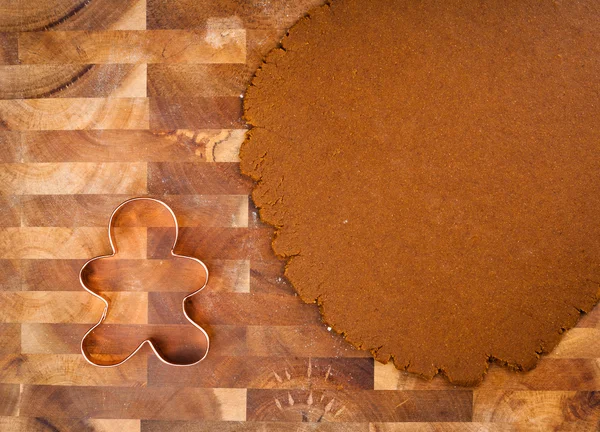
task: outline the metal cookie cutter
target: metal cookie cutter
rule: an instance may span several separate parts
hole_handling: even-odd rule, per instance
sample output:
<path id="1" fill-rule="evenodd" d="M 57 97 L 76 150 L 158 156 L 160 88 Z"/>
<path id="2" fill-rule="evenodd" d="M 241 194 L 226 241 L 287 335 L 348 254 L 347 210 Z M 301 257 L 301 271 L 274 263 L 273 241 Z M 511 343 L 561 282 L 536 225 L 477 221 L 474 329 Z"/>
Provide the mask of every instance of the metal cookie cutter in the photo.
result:
<path id="1" fill-rule="evenodd" d="M 207 266 L 200 260 L 196 258 L 188 256 L 176 254 L 174 250 L 178 239 L 179 227 L 176 216 L 172 209 L 165 203 L 157 199 L 145 197 L 137 197 L 125 201 L 118 206 L 111 214 L 108 225 L 108 235 L 112 253 L 92 258 L 83 265 L 79 273 L 79 279 L 82 286 L 87 292 L 99 299 L 105 304 L 104 309 L 99 321 L 86 332 L 81 341 L 80 345 L 82 354 L 88 363 L 95 366 L 105 368 L 120 366 L 131 358 L 147 343 L 156 356 L 165 364 L 175 366 L 192 366 L 197 364 L 204 360 L 208 354 L 210 344 L 210 340 L 207 332 L 188 315 L 186 308 L 186 301 L 193 296 L 197 294 L 205 288 L 208 282 L 209 272 Z M 84 269 L 92 262 L 103 258 L 109 258 L 116 255 L 117 249 L 113 241 L 111 230 L 113 226 L 113 220 L 118 211 L 124 206 L 135 201 L 148 201 L 155 202 L 163 206 L 171 215 L 173 219 L 175 228 L 175 239 L 170 252 L 173 257 L 188 259 L 196 262 L 201 265 L 204 270 L 206 275 L 206 279 L 203 285 L 198 289 L 183 298 L 182 303 L 182 307 L 183 313 L 188 321 L 195 327 L 202 332 L 206 340 L 206 348 L 202 357 L 198 360 L 191 363 L 177 363 L 167 360 L 159 351 L 151 339 L 147 339 L 140 343 L 136 349 L 124 359 L 116 363 L 106 364 L 99 364 L 94 361 L 84 346 L 86 338 L 99 326 L 103 323 L 107 316 L 109 305 L 108 301 L 103 297 L 86 286 L 83 276 Z"/>

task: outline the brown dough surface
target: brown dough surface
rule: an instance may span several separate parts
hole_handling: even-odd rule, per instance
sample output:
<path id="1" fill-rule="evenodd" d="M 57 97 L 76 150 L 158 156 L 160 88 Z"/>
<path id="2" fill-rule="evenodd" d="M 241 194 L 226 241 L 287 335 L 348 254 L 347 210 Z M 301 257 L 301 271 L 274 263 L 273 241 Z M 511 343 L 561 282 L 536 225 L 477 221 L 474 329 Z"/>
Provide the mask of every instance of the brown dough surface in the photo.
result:
<path id="1" fill-rule="evenodd" d="M 253 127 L 240 152 L 242 171 L 258 182 L 252 196 L 264 221 L 276 227 L 275 253 L 289 259 L 285 273 L 304 301 L 319 303 L 325 321 L 359 348 L 371 350 L 376 359 L 430 378 L 441 371 L 453 382 L 466 385 L 480 382 L 491 359 L 523 371 L 534 367 L 541 353 L 549 353 L 569 327 L 598 302 L 600 274 L 600 4 L 597 0 L 561 1 L 516 0 L 335 0 L 302 18 L 282 41 L 282 48 L 271 51 L 247 90 L 244 115 Z"/>

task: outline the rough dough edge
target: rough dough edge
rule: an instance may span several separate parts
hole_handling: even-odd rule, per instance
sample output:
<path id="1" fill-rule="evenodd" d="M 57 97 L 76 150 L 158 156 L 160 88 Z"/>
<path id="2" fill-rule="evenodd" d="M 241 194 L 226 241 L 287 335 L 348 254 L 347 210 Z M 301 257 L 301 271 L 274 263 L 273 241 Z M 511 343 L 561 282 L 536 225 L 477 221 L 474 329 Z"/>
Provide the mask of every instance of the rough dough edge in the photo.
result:
<path id="1" fill-rule="evenodd" d="M 243 175 L 252 179 L 255 183 L 252 189 L 251 197 L 259 212 L 260 220 L 266 224 L 274 228 L 274 235 L 271 245 L 273 251 L 278 258 L 285 260 L 284 275 L 302 301 L 307 304 L 317 304 L 322 323 L 332 329 L 357 350 L 369 351 L 374 359 L 383 364 L 387 364 L 391 361 L 398 370 L 405 371 L 429 381 L 433 380 L 437 375 L 441 375 L 452 384 L 467 387 L 480 385 L 489 371 L 490 364 L 494 363 L 507 368 L 512 371 L 521 372 L 532 370 L 536 367 L 542 355 L 549 354 L 560 342 L 564 333 L 575 326 L 582 316 L 592 311 L 600 300 L 600 282 L 588 281 L 598 286 L 595 297 L 581 307 L 570 305 L 579 312 L 579 316 L 570 322 L 556 330 L 560 337 L 549 342 L 540 337 L 538 346 L 535 350 L 535 361 L 531 364 L 525 366 L 499 358 L 491 354 L 486 354 L 484 369 L 477 379 L 466 381 L 456 380 L 442 367 L 433 365 L 435 372 L 431 375 L 409 370 L 411 365 L 411 360 L 405 365 L 399 364 L 392 353 L 386 358 L 379 357 L 378 351 L 385 346 L 366 348 L 363 342 L 350 340 L 345 330 L 340 330 L 327 321 L 324 302 L 319 298 L 315 299 L 306 298 L 297 288 L 287 274 L 288 268 L 294 256 L 286 256 L 279 254 L 275 251 L 274 244 L 282 228 L 263 218 L 262 207 L 255 204 L 254 193 L 256 189 L 262 182 L 262 178 L 244 170 L 240 163 L 240 170 Z M 286 32 L 275 47 L 266 54 L 258 66 L 244 92 L 243 105 L 243 120 L 250 126 L 240 147 L 240 159 L 243 159 L 242 154 L 252 140 L 252 131 L 262 127 L 253 123 L 246 113 L 248 109 L 246 94 L 249 88 L 256 87 L 255 80 L 269 60 L 277 54 L 285 54 L 287 50 L 284 45 L 286 41 L 297 26 L 306 23 L 312 16 L 325 10 L 331 10 L 332 0 L 325 0 L 324 4 L 312 8 L 296 21 Z"/>

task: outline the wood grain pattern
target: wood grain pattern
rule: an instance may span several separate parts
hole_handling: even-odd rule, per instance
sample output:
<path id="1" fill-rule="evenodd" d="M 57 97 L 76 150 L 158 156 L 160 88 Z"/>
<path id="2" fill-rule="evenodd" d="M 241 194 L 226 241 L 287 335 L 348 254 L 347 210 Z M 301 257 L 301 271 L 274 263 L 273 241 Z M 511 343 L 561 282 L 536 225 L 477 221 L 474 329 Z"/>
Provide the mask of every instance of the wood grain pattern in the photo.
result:
<path id="1" fill-rule="evenodd" d="M 125 420 L 103 419 L 72 419 L 66 418 L 49 420 L 44 418 L 36 417 L 31 418 L 23 417 L 0 417 L 0 429 L 7 432 L 48 432 L 49 430 L 56 431 L 83 431 L 106 432 L 118 431 L 123 432 L 140 432 L 141 424 L 140 420 L 124 419 Z"/>
<path id="2" fill-rule="evenodd" d="M 21 161 L 21 137 L 19 132 L 11 131 L 6 131 L 0 130 L 0 144 L 3 150 L 0 154 L 0 163 L 16 162 Z"/>
<path id="3" fill-rule="evenodd" d="M 80 354 L 59 355 L 55 354 L 18 354 L 0 356 L 0 380 L 4 383 L 74 386 L 139 386 L 146 383 L 146 358 L 141 356 L 119 369 L 99 369 L 88 364 Z"/>
<path id="4" fill-rule="evenodd" d="M 92 98 L 111 97 L 146 97 L 146 65 L 112 64 L 108 65 L 34 65 L 0 66 L 0 99 L 12 99 L 63 98 L 79 98 L 88 97 Z"/>
<path id="5" fill-rule="evenodd" d="M 88 258 L 110 252 L 106 228 L 93 228 L 89 227 L 73 228 L 47 227 L 20 227 L 18 228 L 0 228 L 0 259 L 59 259 L 74 258 L 79 259 Z M 146 237 L 145 228 L 128 228 L 127 231 L 137 231 L 139 235 L 135 237 L 136 247 L 121 254 L 120 258 L 141 258 L 145 257 L 143 248 L 146 243 Z"/>
<path id="6" fill-rule="evenodd" d="M 122 357 L 130 352 L 145 338 L 150 336 L 165 338 L 173 343 L 168 346 L 163 345 L 168 354 L 175 351 L 168 349 L 192 340 L 187 334 L 189 324 L 181 325 L 151 325 L 129 324 L 107 324 L 94 331 L 95 337 L 88 346 L 89 352 L 95 355 L 110 355 Z M 24 323 L 21 326 L 21 352 L 25 354 L 79 354 L 81 338 L 88 329 L 90 325 L 65 323 L 52 324 Z M 222 358 L 228 356 L 247 356 L 246 341 L 246 328 L 242 326 L 222 326 L 216 325 L 209 328 L 212 345 L 211 350 L 211 356 Z M 203 368 L 198 367 L 193 369 L 197 372 Z"/>
<path id="7" fill-rule="evenodd" d="M 146 2 L 142 0 L 106 0 L 99 2 L 84 2 L 77 0 L 50 0 L 42 2 L 31 2 L 26 4 L 9 0 L 1 0 L 0 5 L 0 31 L 13 32 L 20 31 L 59 30 L 92 30 L 96 29 L 127 30 L 142 30 L 146 28 Z"/>
<path id="8" fill-rule="evenodd" d="M 106 418 L 109 413 L 118 412 L 120 418 L 128 418 L 139 416 L 148 419 L 199 419 L 233 421 L 243 421 L 246 417 L 245 409 L 246 391 L 242 389 L 165 388 L 153 388 L 125 387 L 116 388 L 37 385 L 24 385 L 21 395 L 20 415 L 28 417 L 37 417 Z"/>
<path id="9" fill-rule="evenodd" d="M 114 208 L 124 200 L 123 196 L 115 195 L 28 195 L 20 197 L 13 196 L 6 204 L 5 209 L 12 209 L 11 215 L 6 217 L 5 222 L 14 221 L 5 226 L 20 226 L 14 224 L 19 220 L 21 226 L 44 227 L 73 227 L 84 226 L 91 227 L 99 226 L 106 227 L 108 222 L 108 216 Z M 205 226 L 210 227 L 248 227 L 248 195 L 175 195 L 164 197 L 164 201 L 180 216 L 178 220 L 179 225 L 183 227 Z M 163 216 L 159 218 L 157 214 L 153 214 L 148 223 L 152 226 L 160 226 L 167 227 L 172 225 L 172 220 Z"/>
<path id="10" fill-rule="evenodd" d="M 239 174 L 238 152 L 247 128 L 241 116 L 244 89 L 267 52 L 275 46 L 291 24 L 323 0 L 53 0 L 32 2 L 0 0 L 0 306 L 0 430 L 11 432 L 85 431 L 106 432 L 253 432 L 542 431 L 596 431 L 600 424 L 600 308 L 590 312 L 532 372 L 516 373 L 492 364 L 483 384 L 477 388 L 455 388 L 438 376 L 430 382 L 373 361 L 368 352 L 358 351 L 322 324 L 316 306 L 303 304 L 283 276 L 285 262 L 274 257 L 271 247 L 273 231 L 262 224 L 248 196 L 253 183 Z M 100 316 L 103 304 L 80 289 L 78 273 L 85 260 L 109 251 L 106 225 L 112 209 L 125 199 L 140 195 L 161 198 L 175 209 L 182 230 L 176 251 L 203 259 L 212 273 L 208 287 L 188 305 L 193 317 L 208 329 L 212 349 L 205 363 L 187 369 L 163 366 L 146 348 L 128 364 L 116 369 L 96 369 L 84 362 L 79 353 L 80 338 Z M 172 221 L 150 207 L 139 217 L 118 219 L 117 235 L 126 235 L 124 257 L 104 262 L 93 283 L 112 301 L 107 323 L 94 332 L 89 351 L 108 360 L 122 358 L 147 336 L 169 341 L 160 347 L 169 355 L 192 351 L 198 343 L 181 313 L 181 297 L 199 278 L 189 269 L 176 267 L 168 257 Z"/>
<path id="11" fill-rule="evenodd" d="M 62 322 L 79 323 L 96 323 L 101 315 L 104 307 L 102 302 L 85 292 L 46 292 L 42 291 L 30 292 L 0 292 L 0 297 L 3 307 L 0 311 L 0 322 L 7 323 L 58 323 Z M 104 297 L 108 299 L 111 304 L 106 321 L 108 323 L 148 323 L 148 293 L 138 292 L 116 292 L 114 293 L 103 293 Z"/>
<path id="12" fill-rule="evenodd" d="M 37 291 L 80 291 L 81 287 L 78 279 L 79 270 L 85 261 L 72 259 L 64 260 L 53 260 L 36 259 L 21 262 L 19 268 L 13 270 L 15 279 L 12 290 Z M 136 268 L 134 274 L 119 276 L 132 282 L 128 284 L 130 291 L 151 291 L 156 288 L 165 291 L 177 290 L 174 286 L 163 284 L 159 287 L 155 285 L 173 271 L 175 265 L 172 261 L 158 260 L 136 260 L 132 262 L 124 260 L 110 261 L 102 264 L 106 273 L 100 271 L 95 280 L 95 284 L 101 286 L 103 291 L 113 291 L 117 288 L 108 282 L 115 279 L 117 271 L 122 273 L 121 268 L 130 269 L 133 264 Z M 210 266 L 211 292 L 250 292 L 250 263 L 246 260 L 206 260 L 206 264 Z M 5 260 L 7 268 L 10 272 L 12 262 Z M 178 276 L 178 280 L 187 276 L 191 276 L 191 272 Z M 149 285 L 143 282 L 149 280 Z"/>
<path id="13" fill-rule="evenodd" d="M 73 31 L 37 32 L 21 33 L 19 37 L 19 61 L 24 64 L 94 64 L 117 63 L 127 64 L 150 63 L 245 63 L 245 29 L 211 29 L 207 31 L 183 31 L 177 30 L 151 31 L 112 31 L 90 32 Z"/>
<path id="14" fill-rule="evenodd" d="M 141 129 L 148 128 L 149 114 L 149 105 L 147 99 L 141 98 L 116 98 L 112 99 L 96 98 L 46 98 L 44 99 L 14 99 L 0 100 L 0 125 L 2 129 L 17 130 L 68 130 L 91 129 Z"/>
<path id="15" fill-rule="evenodd" d="M 0 132 L 0 139 L 4 139 L 7 145 L 14 149 L 12 158 L 6 157 L 5 162 L 19 161 L 24 162 L 198 162 L 239 162 L 238 152 L 245 134 L 244 129 L 218 129 L 198 130 L 179 129 L 168 131 L 133 130 L 129 131 L 119 130 L 42 131 L 29 131 L 21 133 L 20 142 L 16 133 Z"/>
<path id="16" fill-rule="evenodd" d="M 18 63 L 18 34 L 7 32 L 0 32 L 0 64 L 9 65 Z"/>
<path id="17" fill-rule="evenodd" d="M 12 164 L 2 164 L 0 172 L 0 193 L 5 194 L 23 195 L 68 194 L 141 194 L 146 192 L 147 166 L 142 163 L 91 163 L 42 163 L 28 164 L 24 163 Z"/>

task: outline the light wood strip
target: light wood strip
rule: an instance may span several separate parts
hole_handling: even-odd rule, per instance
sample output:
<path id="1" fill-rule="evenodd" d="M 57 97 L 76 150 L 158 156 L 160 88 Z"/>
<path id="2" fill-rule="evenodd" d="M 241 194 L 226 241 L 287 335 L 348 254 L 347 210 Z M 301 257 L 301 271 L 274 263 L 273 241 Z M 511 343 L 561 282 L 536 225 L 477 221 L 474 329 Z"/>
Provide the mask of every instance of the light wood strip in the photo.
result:
<path id="1" fill-rule="evenodd" d="M 144 162 L 132 163 L 87 163 L 40 163 L 0 164 L 0 193 L 5 194 L 23 195 L 28 194 L 46 195 L 61 194 L 128 194 L 135 195 L 147 193 L 147 166 Z"/>
<path id="2" fill-rule="evenodd" d="M 322 4 L 325 0 L 306 0 L 284 1 L 265 3 L 261 0 L 250 0 L 242 2 L 234 0 L 221 0 L 217 2 L 213 0 L 148 0 L 147 12 L 148 16 L 148 28 L 203 28 L 211 26 L 254 29 L 271 28 L 288 28 L 311 9 Z"/>
<path id="3" fill-rule="evenodd" d="M 69 130 L 92 129 L 147 129 L 149 125 L 149 109 L 148 98 L 50 98 L 48 99 L 22 99 L 0 100 L 0 122 L 6 130 Z"/>
<path id="4" fill-rule="evenodd" d="M 246 126 L 242 118 L 242 99 L 238 96 L 231 97 L 223 96 L 219 97 L 156 97 L 150 98 L 150 128 L 158 130 L 191 129 L 240 129 Z"/>
<path id="5" fill-rule="evenodd" d="M 120 418 L 197 420 L 246 421 L 246 389 L 211 389 L 166 387 L 160 388 L 140 388 L 124 387 L 120 388 L 100 387 L 77 387 L 25 385 L 21 396 L 20 416 L 27 417 L 105 418 L 109 414 L 114 414 Z"/>
<path id="6" fill-rule="evenodd" d="M 247 413 L 248 421 L 331 422 L 390 422 L 413 421 L 453 421 L 464 422 L 471 421 L 472 413 L 472 392 L 468 390 L 434 391 L 381 391 L 365 390 L 343 391 L 248 389 L 248 402 Z"/>
<path id="7" fill-rule="evenodd" d="M 177 162 L 239 162 L 239 149 L 245 137 L 246 129 L 221 129 L 195 130 L 177 129 L 179 130 L 158 132 L 146 130 L 102 130 L 70 131 L 22 131 L 23 150 L 22 157 L 24 162 Z M 5 155 L 5 162 L 18 161 L 21 155 L 18 132 L 12 132 L 16 136 L 10 140 L 14 148 L 13 155 Z M 0 132 L 0 142 L 2 142 L 2 132 Z"/>
<path id="8" fill-rule="evenodd" d="M 549 357 L 558 358 L 586 358 L 595 359 L 600 358 L 600 329 L 594 328 L 575 328 L 566 332 L 560 343 L 549 355 Z"/>
<path id="9" fill-rule="evenodd" d="M 98 32 L 64 31 L 21 33 L 19 37 L 19 59 L 24 64 L 66 64 L 145 63 L 244 63 L 246 50 L 246 34 L 244 29 L 211 29 L 206 31 L 183 31 L 175 30 L 153 31 L 104 31 Z"/>
<path id="10" fill-rule="evenodd" d="M 101 315 L 104 307 L 102 302 L 86 292 L 37 292 L 23 291 L 21 292 L 0 292 L 0 302 L 3 306 L 0 310 L 0 322 L 5 323 L 84 323 L 89 324 L 97 322 Z M 120 323 L 143 324 L 148 322 L 148 294 L 140 292 L 135 293 L 125 292 L 117 293 L 103 293 L 104 297 L 109 299 L 110 305 L 106 323 Z"/>
<path id="11" fill-rule="evenodd" d="M 17 354 L 0 356 L 0 382 L 11 384 L 30 384 L 70 386 L 140 386 L 146 384 L 147 357 L 143 355 L 137 356 L 119 368 L 97 368 L 87 363 L 81 354 Z"/>
<path id="12" fill-rule="evenodd" d="M 197 344 L 199 339 L 189 334 L 189 324 L 181 325 L 155 325 L 107 324 L 99 327 L 95 330 L 88 346 L 88 351 L 94 355 L 110 354 L 122 356 L 131 352 L 138 346 L 141 341 L 149 337 L 153 337 L 162 342 L 161 346 L 166 355 L 176 355 L 182 347 L 191 342 Z M 89 324 L 53 324 L 25 323 L 21 326 L 21 353 L 26 354 L 79 354 L 81 338 L 89 328 Z M 210 334 L 211 342 L 210 357 L 220 357 L 233 356 L 245 358 L 246 352 L 246 328 L 242 326 L 232 326 L 212 325 L 206 327 Z"/>
<path id="13" fill-rule="evenodd" d="M 106 226 L 110 215 L 114 209 L 129 197 L 116 195 L 35 195 L 20 197 L 19 212 L 11 218 L 6 217 L 4 223 L 11 223 L 26 226 L 38 227 L 49 226 L 57 227 L 98 226 Z M 248 195 L 174 195 L 172 196 L 155 196 L 167 203 L 175 212 L 180 226 L 248 227 Z M 173 225 L 172 217 L 164 212 L 153 211 L 148 211 L 131 222 L 144 226 L 168 227 Z M 0 196 L 0 203 L 4 200 L 16 201 L 14 197 Z M 12 207 L 7 205 L 4 210 L 5 212 Z M 0 216 L 3 211 L 0 206 Z"/>
<path id="14" fill-rule="evenodd" d="M 511 371 L 506 368 L 495 365 L 491 365 L 483 381 L 476 389 L 480 390 L 490 390 L 494 389 L 511 390 L 594 390 L 600 387 L 600 359 L 555 359 L 544 356 L 534 370 L 526 372 Z M 444 389 L 455 388 L 444 378 L 439 376 L 429 381 L 403 371 L 397 370 L 391 362 L 385 365 L 375 362 L 374 388 L 378 390 Z"/>
<path id="15" fill-rule="evenodd" d="M 558 427 L 565 422 L 583 422 L 590 427 L 597 424 L 600 419 L 600 396 L 597 392 L 575 391 L 502 391 L 495 390 L 487 391 L 480 391 L 476 390 L 474 394 L 473 409 L 473 421 L 480 422 L 507 423 L 514 423 L 534 421 L 538 423 L 545 424 L 549 427 Z"/>
<path id="16" fill-rule="evenodd" d="M 99 98 L 104 97 L 127 98 L 146 97 L 146 65 L 113 64 L 109 65 L 28 65 L 0 66 L 0 99 L 70 98 Z"/>
<path id="17" fill-rule="evenodd" d="M 109 30 L 138 30 L 145 29 L 146 15 L 146 0 L 111 0 L 93 1 L 67 0 L 45 0 L 41 2 L 17 2 L 10 0 L 0 0 L 0 31 L 17 32 L 44 30 L 91 30 L 96 29 Z"/>
<path id="18" fill-rule="evenodd" d="M 583 314 L 580 320 L 577 325 L 578 328 L 593 328 L 600 329 L 600 307 L 596 307 L 587 314 Z"/>
<path id="19" fill-rule="evenodd" d="M 110 249 L 107 229 L 87 227 L 75 228 L 35 227 L 26 227 L 22 228 L 0 228 L 0 258 L 5 259 L 87 259 L 104 254 L 110 253 Z M 118 242 L 120 238 L 125 240 L 121 242 L 120 250 L 116 258 L 121 259 L 140 259 L 145 257 L 146 237 L 146 228 L 115 228 L 114 235 Z"/>
<path id="20" fill-rule="evenodd" d="M 141 421 L 136 419 L 125 419 L 121 420 L 105 419 L 77 419 L 40 417 L 36 418 L 16 417 L 0 417 L 0 430 L 7 432 L 22 432 L 77 431 L 110 432 L 118 431 L 121 432 L 141 432 Z"/>

